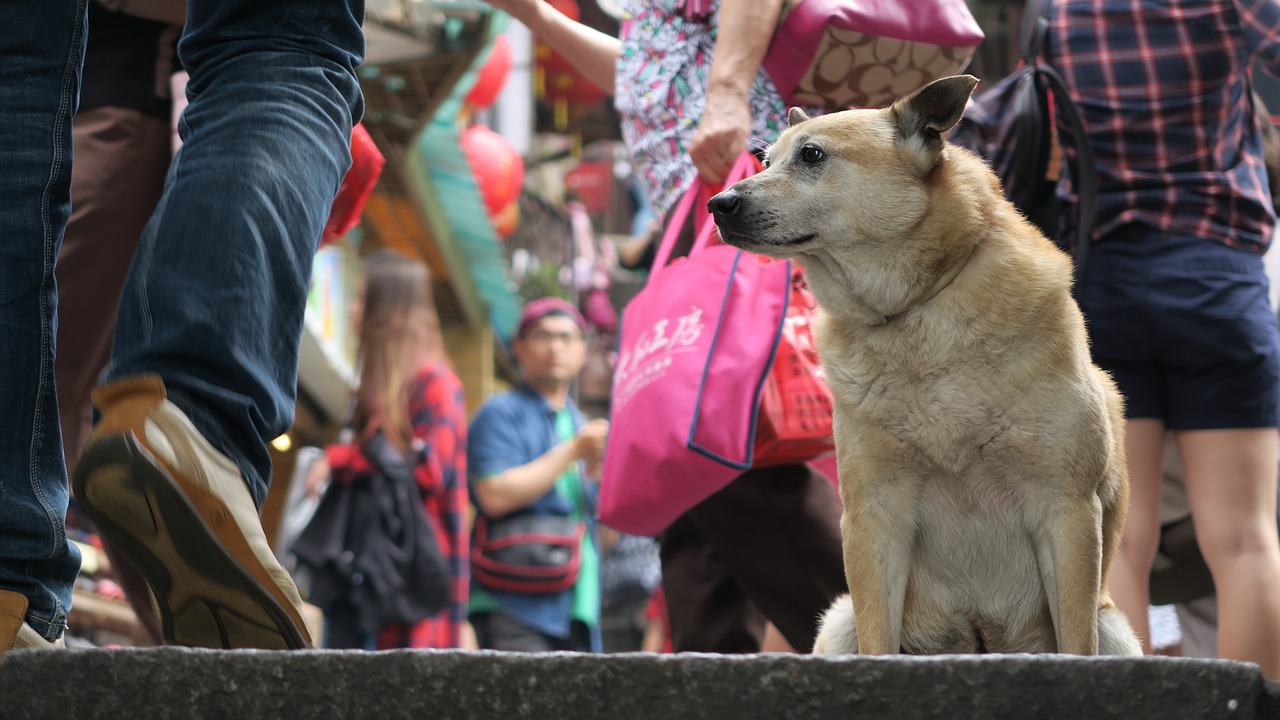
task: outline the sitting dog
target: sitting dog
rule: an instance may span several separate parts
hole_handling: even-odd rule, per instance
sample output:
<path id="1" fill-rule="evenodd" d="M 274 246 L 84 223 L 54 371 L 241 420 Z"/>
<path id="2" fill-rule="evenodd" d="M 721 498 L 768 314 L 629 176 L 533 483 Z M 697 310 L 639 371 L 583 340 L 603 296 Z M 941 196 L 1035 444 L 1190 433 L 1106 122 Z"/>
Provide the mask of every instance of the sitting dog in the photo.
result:
<path id="1" fill-rule="evenodd" d="M 832 654 L 1031 652 L 1137 655 L 1142 650 L 1127 620 L 1111 601 L 1103 582 L 1123 528 L 1128 499 L 1121 398 L 1109 377 L 1091 363 L 1083 318 L 1070 293 L 1072 261 L 1006 202 L 997 179 L 979 157 L 945 142 L 943 134 L 959 120 L 977 79 L 959 76 L 940 79 L 884 110 L 853 110 L 812 118 L 791 109 L 790 127 L 769 151 L 765 170 L 714 197 L 709 205 L 724 241 L 750 252 L 800 261 L 822 310 L 816 324 L 818 347 L 835 400 L 835 434 L 842 501 L 843 556 L 851 595 L 839 598 L 823 617 L 814 652 Z"/>

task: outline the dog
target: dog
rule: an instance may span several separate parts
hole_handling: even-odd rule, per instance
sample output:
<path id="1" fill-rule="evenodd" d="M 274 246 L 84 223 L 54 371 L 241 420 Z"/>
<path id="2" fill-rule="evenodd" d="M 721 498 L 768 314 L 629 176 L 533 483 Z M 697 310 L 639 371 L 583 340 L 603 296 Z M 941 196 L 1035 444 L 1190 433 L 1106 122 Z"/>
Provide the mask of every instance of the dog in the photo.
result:
<path id="1" fill-rule="evenodd" d="M 841 493 L 843 554 L 850 593 L 838 599 L 822 618 L 814 653 L 913 654 L 1008 652 L 1138 655 L 1142 650 L 1128 622 L 1110 598 L 1103 582 L 1119 541 L 1128 503 L 1122 399 L 1110 378 L 1091 362 L 1083 318 L 1071 295 L 1072 260 L 1023 218 L 1004 197 L 998 180 L 980 158 L 945 141 L 944 134 L 958 121 L 978 79 L 958 75 L 938 80 L 883 110 L 850 110 L 809 119 L 799 108 L 790 110 L 790 126 L 767 152 L 766 169 L 713 197 L 709 204 L 723 241 L 748 252 L 799 261 L 821 309 L 815 325 L 818 349 L 834 398 L 834 431 Z"/>

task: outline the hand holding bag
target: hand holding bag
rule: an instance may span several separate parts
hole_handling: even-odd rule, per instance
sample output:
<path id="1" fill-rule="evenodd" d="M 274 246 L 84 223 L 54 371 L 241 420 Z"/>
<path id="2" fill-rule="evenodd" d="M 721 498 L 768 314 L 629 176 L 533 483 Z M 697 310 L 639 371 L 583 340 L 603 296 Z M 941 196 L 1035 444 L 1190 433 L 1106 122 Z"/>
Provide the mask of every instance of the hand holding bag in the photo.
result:
<path id="1" fill-rule="evenodd" d="M 619 358 L 613 382 L 611 428 L 605 453 L 600 502 L 600 521 L 627 533 L 654 536 L 678 516 L 753 466 L 759 399 L 781 335 L 791 281 L 791 263 L 766 261 L 723 244 L 709 245 L 713 223 L 704 219 L 690 255 L 666 266 L 680 230 L 701 192 L 696 181 L 676 207 L 660 246 L 648 284 L 625 308 L 620 328 Z M 745 152 L 730 171 L 729 183 L 753 173 L 755 158 Z"/>

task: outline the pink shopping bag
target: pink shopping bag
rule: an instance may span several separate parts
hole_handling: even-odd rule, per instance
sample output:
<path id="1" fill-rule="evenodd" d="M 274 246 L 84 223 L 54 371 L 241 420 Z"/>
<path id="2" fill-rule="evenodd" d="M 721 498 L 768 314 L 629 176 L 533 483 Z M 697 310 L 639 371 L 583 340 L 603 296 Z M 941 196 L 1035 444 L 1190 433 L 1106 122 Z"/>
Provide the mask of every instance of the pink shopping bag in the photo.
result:
<path id="1" fill-rule="evenodd" d="M 605 454 L 600 500 L 600 520 L 609 526 L 637 535 L 656 535 L 677 517 L 751 467 L 761 389 L 776 354 L 791 285 L 791 263 L 766 261 L 723 244 L 708 245 L 713 224 L 702 207 L 697 211 L 704 219 L 690 255 L 664 266 L 700 189 L 695 183 L 678 205 L 660 245 L 648 285 L 625 307 L 620 328 L 619 356 L 613 384 L 610 432 Z M 728 184 L 752 173 L 755 159 L 745 153 L 732 170 Z"/>

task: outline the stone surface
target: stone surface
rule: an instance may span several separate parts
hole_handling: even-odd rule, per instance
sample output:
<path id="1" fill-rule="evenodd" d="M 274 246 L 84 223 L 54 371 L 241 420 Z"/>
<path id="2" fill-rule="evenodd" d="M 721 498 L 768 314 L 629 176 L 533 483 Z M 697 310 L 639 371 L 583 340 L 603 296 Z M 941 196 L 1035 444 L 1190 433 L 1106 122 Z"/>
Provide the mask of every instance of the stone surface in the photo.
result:
<path id="1" fill-rule="evenodd" d="M 0 657 L 0 716 L 3 720 L 125 718 L 140 719 L 361 718 L 425 720 L 429 718 L 663 720 L 775 718 L 1062 718 L 1190 720 L 1196 718 L 1280 718 L 1280 685 L 1264 683 L 1256 666 L 1227 662 L 1166 659 L 1091 659 L 1056 656 L 1004 656 L 925 658 L 823 658 L 798 656 L 614 655 L 608 656 L 402 651 L 375 653 L 320 651 L 289 653 L 241 651 L 221 652 L 168 648 L 164 649 L 23 652 Z"/>

